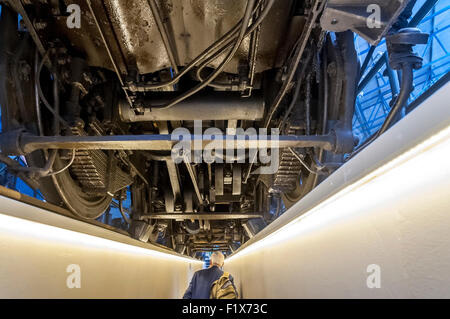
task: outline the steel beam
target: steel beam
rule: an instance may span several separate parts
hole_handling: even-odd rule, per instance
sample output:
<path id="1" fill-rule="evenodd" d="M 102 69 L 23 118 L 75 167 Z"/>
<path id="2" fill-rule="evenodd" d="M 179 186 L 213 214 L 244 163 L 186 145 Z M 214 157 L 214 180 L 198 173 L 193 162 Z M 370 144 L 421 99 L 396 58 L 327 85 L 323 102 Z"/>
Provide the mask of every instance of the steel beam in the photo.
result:
<path id="1" fill-rule="evenodd" d="M 96 150 L 100 149 L 105 150 L 143 150 L 170 151 L 174 145 L 181 142 L 170 134 L 135 135 L 91 136 L 38 136 L 14 132 L 7 132 L 0 135 L 0 147 L 3 154 L 27 154 L 39 149 L 73 149 Z M 234 135 L 212 136 L 192 135 L 183 137 L 183 141 L 189 143 L 191 150 L 202 150 L 213 145 L 216 147 L 220 147 L 224 150 L 229 149 L 257 149 L 263 146 L 268 148 L 305 147 L 316 147 L 332 151 L 336 143 L 336 137 L 334 133 L 329 135 L 307 136 L 290 136 L 286 135 L 276 136 L 268 136 L 256 135 L 252 136 L 244 135 Z"/>

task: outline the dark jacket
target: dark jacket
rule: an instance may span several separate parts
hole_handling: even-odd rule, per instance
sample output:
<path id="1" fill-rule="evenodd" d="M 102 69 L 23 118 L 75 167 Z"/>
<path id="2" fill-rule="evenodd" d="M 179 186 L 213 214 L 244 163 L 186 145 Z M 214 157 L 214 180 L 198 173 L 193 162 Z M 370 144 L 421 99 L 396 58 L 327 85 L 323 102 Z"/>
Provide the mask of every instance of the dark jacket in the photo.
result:
<path id="1" fill-rule="evenodd" d="M 218 280 L 222 276 L 223 272 L 220 268 L 216 266 L 212 266 L 211 268 L 205 269 L 200 270 L 194 273 L 193 277 L 182 299 L 209 299 L 211 287 L 214 281 Z M 230 274 L 230 279 L 234 286 L 234 280 Z"/>

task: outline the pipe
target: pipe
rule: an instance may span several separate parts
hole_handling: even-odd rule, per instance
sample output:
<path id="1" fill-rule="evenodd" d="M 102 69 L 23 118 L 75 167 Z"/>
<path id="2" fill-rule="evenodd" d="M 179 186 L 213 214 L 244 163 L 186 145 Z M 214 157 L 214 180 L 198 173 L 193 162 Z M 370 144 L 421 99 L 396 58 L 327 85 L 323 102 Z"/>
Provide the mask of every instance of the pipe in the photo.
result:
<path id="1" fill-rule="evenodd" d="M 402 69 L 402 76 L 401 89 L 396 101 L 390 112 L 379 130 L 368 138 L 368 139 L 356 149 L 347 157 L 346 162 L 352 158 L 371 143 L 388 129 L 399 110 L 401 110 L 407 101 L 413 87 L 413 73 L 412 66 L 407 64 Z"/>
<path id="2" fill-rule="evenodd" d="M 102 29 L 95 13 L 92 7 L 91 0 L 86 0 L 87 4 L 89 8 L 89 10 L 93 18 L 98 31 L 101 37 L 103 43 L 106 50 L 111 63 L 123 90 L 127 100 L 130 105 L 132 105 L 133 104 L 131 99 L 127 91 L 124 87 L 124 83 L 118 66 L 114 59 L 109 45 L 107 40 L 106 39 Z"/>
<path id="3" fill-rule="evenodd" d="M 402 86 L 398 97 L 396 102 L 392 108 L 382 126 L 377 133 L 377 137 L 384 133 L 388 129 L 392 123 L 395 116 L 403 107 L 407 101 L 409 97 L 413 87 L 413 70 L 411 64 L 404 64 L 402 70 L 402 83 L 401 81 Z"/>
<path id="4" fill-rule="evenodd" d="M 121 135 L 95 136 L 38 136 L 27 134 L 15 134 L 14 136 L 11 134 L 0 134 L 0 142 L 1 150 L 4 155 L 27 154 L 39 149 L 53 149 L 104 150 L 141 150 L 170 151 L 174 145 L 180 142 L 179 136 L 169 134 Z M 333 132 L 327 135 L 296 136 L 292 135 L 280 135 L 275 137 L 262 135 L 218 135 L 212 136 L 192 135 L 182 136 L 182 140 L 188 143 L 187 147 L 191 150 L 202 150 L 214 143 L 216 149 L 220 146 L 222 150 L 233 149 L 257 149 L 262 147 L 266 148 L 281 148 L 292 147 L 297 148 L 318 147 L 326 150 L 333 151 L 342 144 L 348 143 L 340 133 Z"/>
<path id="5" fill-rule="evenodd" d="M 263 11 L 254 24 L 249 28 L 244 37 L 248 36 L 251 33 L 258 28 L 263 20 L 267 15 L 274 1 L 272 0 L 265 6 Z M 204 67 L 212 62 L 222 55 L 222 52 L 218 51 L 213 55 L 203 62 L 198 68 L 196 72 L 196 76 L 198 80 L 203 82 L 201 75 L 201 73 Z M 224 83 L 211 82 L 208 86 L 214 87 L 219 89 L 230 90 L 232 89 L 232 85 Z M 227 50 L 229 46 L 233 43 L 231 38 L 226 45 L 223 50 Z M 213 73 L 214 74 L 215 70 Z"/>
<path id="6" fill-rule="evenodd" d="M 151 9 L 151 11 L 156 23 L 163 42 L 167 53 L 171 64 L 175 74 L 178 74 L 179 72 L 175 58 L 172 46 L 171 46 L 167 33 L 165 29 L 157 6 L 155 2 L 155 0 L 148 0 L 149 5 Z"/>
<path id="7" fill-rule="evenodd" d="M 262 119 L 264 115 L 264 99 L 260 94 L 247 98 L 241 98 L 239 94 L 224 92 L 217 92 L 213 95 L 202 94 L 183 101 L 168 109 L 161 109 L 153 106 L 161 105 L 165 103 L 164 98 L 148 100 L 144 100 L 143 104 L 145 109 L 143 113 L 137 114 L 135 112 L 126 101 L 119 102 L 119 111 L 122 122 L 130 122 L 161 121 L 188 120 L 249 120 L 253 121 Z"/>
<path id="8" fill-rule="evenodd" d="M 121 197 L 119 200 L 119 210 L 124 220 L 127 224 L 131 224 L 131 223 L 130 219 L 126 216 L 123 208 L 123 202 Z"/>

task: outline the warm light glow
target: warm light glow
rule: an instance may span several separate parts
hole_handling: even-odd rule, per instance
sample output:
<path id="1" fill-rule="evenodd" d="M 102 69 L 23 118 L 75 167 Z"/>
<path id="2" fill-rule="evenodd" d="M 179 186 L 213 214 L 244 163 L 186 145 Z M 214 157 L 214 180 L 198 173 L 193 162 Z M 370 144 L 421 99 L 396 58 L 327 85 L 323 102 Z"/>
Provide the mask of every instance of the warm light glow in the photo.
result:
<path id="1" fill-rule="evenodd" d="M 450 164 L 448 160 L 450 156 L 450 126 L 433 136 L 352 184 L 332 196 L 271 234 L 233 254 L 226 261 L 230 261 L 236 258 L 283 242 L 295 236 L 303 235 L 309 232 L 330 226 L 334 223 L 366 214 L 370 212 L 370 208 L 391 200 L 396 200 L 409 189 L 421 188 L 425 185 L 433 185 L 439 181 L 450 180 Z"/>
<path id="2" fill-rule="evenodd" d="M 419 188 L 439 180 L 450 180 L 450 166 L 448 160 L 450 156 L 450 126 L 444 130 L 423 142 L 330 197 L 321 203 L 274 232 L 230 256 L 226 261 L 230 261 L 236 258 L 267 247 L 279 244 L 296 236 L 303 235 L 309 232 L 327 227 L 336 222 L 366 214 L 369 210 L 368 208 L 398 197 L 404 192 L 412 188 Z M 191 263 L 195 262 L 202 263 L 201 261 L 128 244 L 35 222 L 2 214 L 0 214 L 0 231 L 7 231 L 17 237 L 32 237 L 38 240 L 44 240 L 105 250 L 111 249 L 126 253 L 139 254 Z"/>
<path id="3" fill-rule="evenodd" d="M 89 248 L 104 250 L 113 250 L 126 253 L 145 255 L 163 259 L 182 261 L 189 263 L 202 263 L 201 261 L 158 251 L 115 241 L 82 233 L 35 222 L 11 216 L 0 214 L 0 232 L 9 232 L 13 236 L 21 238 L 31 238 L 35 241 L 48 241 L 56 243 L 62 243 L 70 245 L 82 246 Z"/>

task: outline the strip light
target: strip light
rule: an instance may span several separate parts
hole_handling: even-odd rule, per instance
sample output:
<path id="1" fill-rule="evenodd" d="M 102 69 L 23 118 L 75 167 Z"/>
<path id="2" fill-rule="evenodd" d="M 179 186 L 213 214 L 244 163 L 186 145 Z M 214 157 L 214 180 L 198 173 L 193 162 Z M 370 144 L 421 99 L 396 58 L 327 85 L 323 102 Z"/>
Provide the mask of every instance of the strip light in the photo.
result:
<path id="1" fill-rule="evenodd" d="M 168 260 L 174 260 L 191 263 L 202 263 L 201 261 L 158 251 L 115 241 L 108 239 L 78 232 L 40 223 L 11 216 L 0 214 L 0 232 L 7 232 L 12 233 L 15 237 L 24 238 L 30 237 L 39 241 L 47 241 L 59 244 L 64 243 L 70 245 L 83 246 L 87 248 L 105 250 L 113 250 L 124 253 L 128 253 L 140 255 L 145 255 Z"/>
<path id="2" fill-rule="evenodd" d="M 435 135 L 354 183 L 350 185 L 312 209 L 260 240 L 246 247 L 229 257 L 227 262 L 244 255 L 282 242 L 299 235 L 328 226 L 334 222 L 357 215 L 361 215 L 366 211 L 365 207 L 370 207 L 384 200 L 397 197 L 403 191 L 408 188 L 423 187 L 423 185 L 450 177 L 450 166 L 448 160 L 450 156 L 450 126 Z M 100 249 L 110 249 L 122 252 L 144 255 L 187 262 L 202 262 L 196 260 L 111 240 L 35 222 L 6 215 L 0 213 L 0 231 L 7 231 L 21 237 L 33 237 L 39 240 L 47 240 L 59 243 L 64 243 Z"/>
<path id="3" fill-rule="evenodd" d="M 390 200 L 397 200 L 403 193 L 416 188 L 422 188 L 426 185 L 434 185 L 440 181 L 450 185 L 450 175 L 450 126 L 375 170 L 356 182 L 348 186 L 274 232 L 230 256 L 226 261 L 231 261 L 242 256 L 286 241 L 296 236 L 304 235 L 309 232 L 328 227 L 337 222 L 370 213 L 370 208 Z"/>

